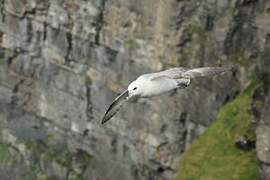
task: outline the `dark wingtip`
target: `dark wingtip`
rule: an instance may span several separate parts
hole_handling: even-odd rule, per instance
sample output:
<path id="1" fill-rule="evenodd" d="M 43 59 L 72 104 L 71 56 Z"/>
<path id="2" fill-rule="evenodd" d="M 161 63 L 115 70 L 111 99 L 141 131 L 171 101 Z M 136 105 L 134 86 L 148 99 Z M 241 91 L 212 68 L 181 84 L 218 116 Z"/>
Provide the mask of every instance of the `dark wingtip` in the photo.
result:
<path id="1" fill-rule="evenodd" d="M 102 126 L 103 125 L 112 118 L 112 114 L 111 116 L 108 116 L 106 113 L 101 121 Z"/>
<path id="2" fill-rule="evenodd" d="M 101 124 L 103 125 L 109 120 L 104 118 L 101 120 Z"/>

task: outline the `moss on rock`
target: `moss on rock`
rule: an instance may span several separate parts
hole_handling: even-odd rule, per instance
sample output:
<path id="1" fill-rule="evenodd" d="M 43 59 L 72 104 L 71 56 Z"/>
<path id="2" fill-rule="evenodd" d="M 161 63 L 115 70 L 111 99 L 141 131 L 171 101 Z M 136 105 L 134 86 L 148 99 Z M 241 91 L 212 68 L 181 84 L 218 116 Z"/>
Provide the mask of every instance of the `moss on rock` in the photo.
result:
<path id="1" fill-rule="evenodd" d="M 1 143 L 0 144 L 0 162 L 4 162 L 9 159 L 10 155 L 11 156 L 9 152 L 9 148 L 8 145 Z"/>
<path id="2" fill-rule="evenodd" d="M 49 170 L 43 168 L 34 169 L 41 166 L 34 164 L 32 164 L 32 168 L 36 173 L 38 178 L 43 180 L 50 179 L 61 179 L 60 174 L 68 179 L 81 179 L 82 175 L 89 165 L 90 161 L 91 161 L 92 157 L 87 151 L 81 149 L 77 149 L 74 153 L 70 151 L 66 144 L 63 144 L 56 147 L 47 145 L 39 141 L 28 141 L 26 144 L 27 149 L 30 151 L 34 159 L 39 159 L 48 169 L 53 168 L 57 167 L 57 168 L 62 170 L 62 173 L 58 172 L 59 177 L 56 177 L 53 173 L 49 175 L 47 171 Z"/>
<path id="3" fill-rule="evenodd" d="M 259 85 L 259 81 L 253 80 L 249 85 L 246 90 L 239 95 L 235 100 L 225 105 L 221 108 L 217 118 L 217 121 L 207 129 L 205 133 L 195 141 L 191 147 L 184 153 L 180 161 L 180 165 L 179 174 L 176 179 L 179 180 L 223 180 L 253 180 L 257 179 L 257 167 L 256 154 L 255 150 L 245 151 L 236 148 L 234 143 L 236 139 L 243 135 L 247 136 L 250 138 L 255 139 L 255 133 L 252 127 L 251 121 L 252 117 L 249 111 L 252 100 L 252 96 L 255 90 Z"/>

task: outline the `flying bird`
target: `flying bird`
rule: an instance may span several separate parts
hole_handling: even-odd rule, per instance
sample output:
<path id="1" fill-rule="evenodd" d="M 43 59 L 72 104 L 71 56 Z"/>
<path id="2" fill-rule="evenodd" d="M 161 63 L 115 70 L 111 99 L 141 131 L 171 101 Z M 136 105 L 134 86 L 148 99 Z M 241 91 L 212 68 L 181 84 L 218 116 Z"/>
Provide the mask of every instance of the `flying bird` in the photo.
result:
<path id="1" fill-rule="evenodd" d="M 216 75 L 233 69 L 230 67 L 203 67 L 191 69 L 186 68 L 182 67 L 176 67 L 169 69 L 163 71 L 154 73 L 144 74 L 140 76 L 134 81 L 129 84 L 128 88 L 115 99 L 109 107 L 106 112 L 102 119 L 101 123 L 103 124 L 110 120 L 120 109 L 124 102 L 128 101 L 134 97 L 146 97 L 144 98 L 160 95 L 167 92 L 177 89 L 182 89 L 187 87 L 190 83 L 192 79 L 199 77 L 203 77 Z"/>

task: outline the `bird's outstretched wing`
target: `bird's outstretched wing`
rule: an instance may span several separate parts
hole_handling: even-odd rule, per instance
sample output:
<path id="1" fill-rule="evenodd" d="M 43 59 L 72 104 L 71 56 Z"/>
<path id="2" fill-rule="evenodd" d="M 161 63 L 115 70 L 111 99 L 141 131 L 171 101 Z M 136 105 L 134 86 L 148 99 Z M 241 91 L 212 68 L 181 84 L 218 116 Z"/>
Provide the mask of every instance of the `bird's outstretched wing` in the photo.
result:
<path id="1" fill-rule="evenodd" d="M 211 76 L 219 74 L 223 72 L 230 71 L 234 68 L 231 67 L 203 67 L 199 68 L 191 69 L 187 71 L 182 75 L 185 77 L 193 79 L 192 78 L 200 77 Z"/>
<path id="2" fill-rule="evenodd" d="M 232 68 L 230 67 L 203 67 L 192 69 L 188 69 L 181 67 L 176 67 L 178 68 L 173 68 L 163 71 L 156 73 L 152 73 L 150 77 L 150 80 L 152 80 L 164 77 L 173 79 L 188 78 L 190 79 L 198 77 L 212 76 L 223 72 L 232 70 Z"/>
<path id="3" fill-rule="evenodd" d="M 177 79 L 183 76 L 184 72 L 185 72 L 189 69 L 187 69 L 183 67 L 175 67 L 177 68 L 172 68 L 167 70 L 155 73 L 153 73 L 149 74 L 150 80 L 152 80 L 160 78 L 164 78 L 164 77 L 166 78 Z"/>
<path id="4" fill-rule="evenodd" d="M 105 114 L 102 119 L 101 124 L 103 124 L 110 120 L 120 109 L 125 101 L 127 100 L 128 94 L 128 90 L 126 90 L 118 96 L 112 103 L 107 110 Z"/>

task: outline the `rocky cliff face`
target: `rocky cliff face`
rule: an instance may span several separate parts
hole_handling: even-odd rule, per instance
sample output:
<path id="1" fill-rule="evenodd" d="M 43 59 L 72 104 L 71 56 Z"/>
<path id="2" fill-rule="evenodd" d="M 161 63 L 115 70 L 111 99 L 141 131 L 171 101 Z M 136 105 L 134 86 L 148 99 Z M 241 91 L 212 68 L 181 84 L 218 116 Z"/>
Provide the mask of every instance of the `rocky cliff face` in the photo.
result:
<path id="1" fill-rule="evenodd" d="M 1 139 L 0 158 L 1 162 L 0 173 L 4 179 L 19 179 L 23 177 L 38 179 L 98 179 L 102 180 L 171 179 L 177 174 L 179 159 L 182 153 L 198 135 L 216 119 L 217 112 L 221 106 L 232 99 L 245 88 L 250 76 L 258 74 L 265 83 L 269 82 L 270 4 L 267 0 L 178 0 L 140 0 L 134 1 L 126 0 L 0 0 L 0 43 L 2 48 L 0 54 L 0 109 Z M 209 79 L 195 80 L 189 88 L 151 99 L 143 99 L 130 104 L 105 126 L 100 126 L 100 120 L 106 108 L 116 95 L 126 88 L 127 84 L 142 73 L 158 71 L 169 67 L 180 66 L 192 67 L 217 65 L 228 66 L 238 66 L 237 71 Z M 266 100 L 257 111 L 258 126 L 257 130 L 258 144 L 257 149 L 262 179 L 270 179 L 269 136 L 269 98 L 266 84 L 257 97 Z M 7 165 L 7 161 L 13 162 Z"/>

